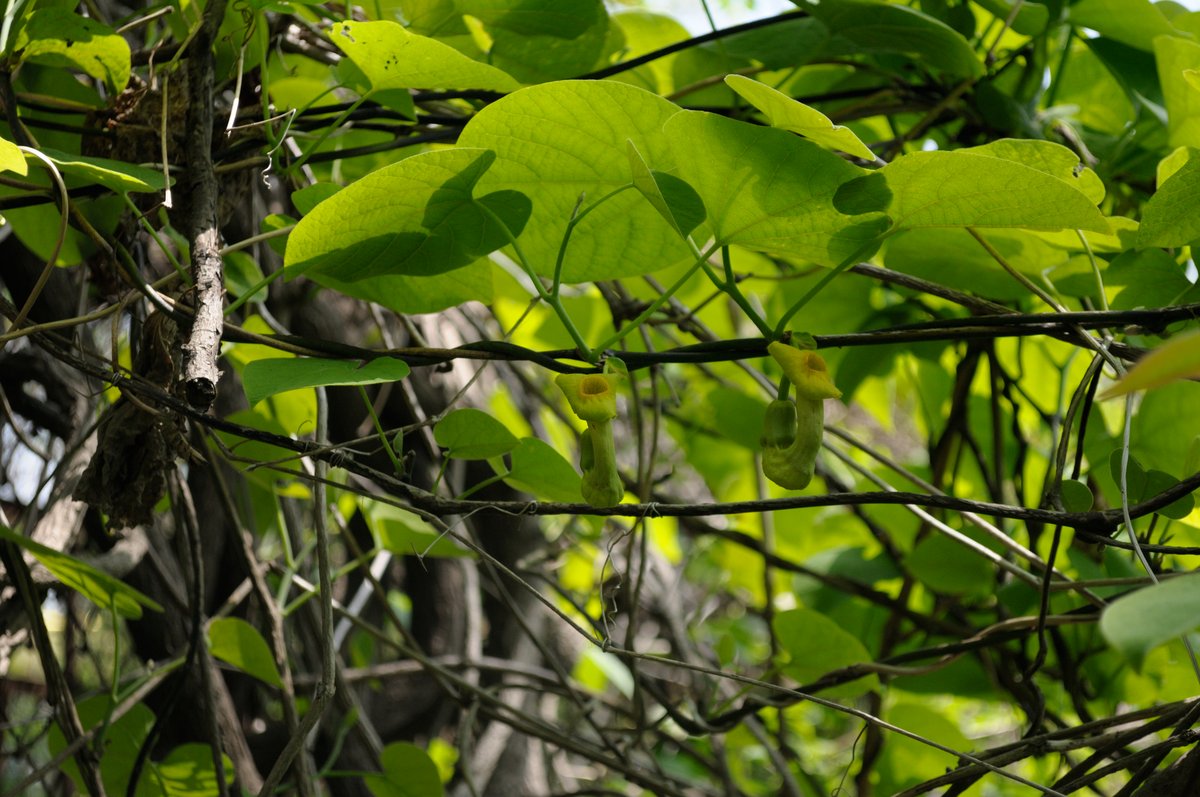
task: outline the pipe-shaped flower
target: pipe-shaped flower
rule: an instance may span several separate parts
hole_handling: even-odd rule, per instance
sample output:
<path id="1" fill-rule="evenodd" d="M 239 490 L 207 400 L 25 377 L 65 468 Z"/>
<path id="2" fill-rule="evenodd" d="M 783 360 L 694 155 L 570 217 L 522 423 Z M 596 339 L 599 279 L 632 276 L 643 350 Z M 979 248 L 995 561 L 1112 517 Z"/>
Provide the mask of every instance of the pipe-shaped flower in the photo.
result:
<path id="1" fill-rule="evenodd" d="M 554 380 L 566 397 L 575 415 L 588 423 L 580 442 L 580 463 L 583 474 L 581 489 L 585 501 L 592 506 L 611 506 L 620 502 L 624 494 L 623 486 L 617 469 L 613 436 L 612 421 L 617 415 L 617 390 L 626 378 L 624 364 L 617 360 L 605 365 L 609 372 L 601 374 L 560 374 Z"/>
<path id="2" fill-rule="evenodd" d="M 762 440 L 762 466 L 764 475 L 779 486 L 793 490 L 801 490 L 809 484 L 813 476 L 816 458 L 822 444 L 824 412 L 823 402 L 800 398 L 794 402 L 790 400 L 775 400 L 768 405 Z"/>
<path id="3" fill-rule="evenodd" d="M 616 391 L 626 376 L 618 372 L 599 374 L 559 374 L 554 380 L 566 397 L 574 413 L 582 420 L 592 423 L 597 423 L 613 419 L 617 416 Z"/>
<path id="4" fill-rule="evenodd" d="M 834 385 L 826 364 L 822 357 L 814 351 L 798 349 L 778 341 L 768 344 L 768 352 L 780 366 L 794 387 L 798 398 L 813 400 L 822 400 L 828 398 L 840 398 L 842 394 Z"/>
<path id="5" fill-rule="evenodd" d="M 816 459 L 822 445 L 825 398 L 839 398 L 842 394 L 834 385 L 823 358 L 814 351 L 798 349 L 778 342 L 768 344 L 768 352 L 776 360 L 795 389 L 795 400 L 779 399 L 770 403 L 765 416 L 762 440 L 762 465 L 764 475 L 779 486 L 794 490 L 804 489 L 810 482 L 814 472 Z"/>

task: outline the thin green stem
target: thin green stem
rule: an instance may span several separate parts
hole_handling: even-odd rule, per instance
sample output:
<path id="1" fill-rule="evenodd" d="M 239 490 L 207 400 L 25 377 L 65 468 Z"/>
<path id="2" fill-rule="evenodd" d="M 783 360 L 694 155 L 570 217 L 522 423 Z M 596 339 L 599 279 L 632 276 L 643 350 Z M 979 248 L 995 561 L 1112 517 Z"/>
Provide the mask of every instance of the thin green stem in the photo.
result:
<path id="1" fill-rule="evenodd" d="M 630 183 L 621 186 L 605 195 L 581 211 L 581 207 L 586 198 L 586 194 L 581 193 L 564 233 L 557 256 L 553 276 L 550 294 L 557 296 L 561 286 L 562 271 L 564 267 L 565 257 L 569 242 L 575 228 L 581 222 L 593 211 L 609 200 L 634 186 Z"/>
<path id="2" fill-rule="evenodd" d="M 724 290 L 743 311 L 759 330 L 765 338 L 770 338 L 772 333 L 769 323 L 757 311 L 750 303 L 746 296 L 741 292 L 733 269 L 728 245 L 721 248 L 723 265 L 725 275 Z"/>
<path id="3" fill-rule="evenodd" d="M 382 444 L 385 452 L 392 464 L 396 474 L 402 475 L 404 471 L 403 465 L 396 455 L 364 386 L 359 385 L 358 390 Z"/>
<path id="4" fill-rule="evenodd" d="M 804 295 L 787 310 L 776 325 L 773 336 L 777 339 L 782 337 L 790 320 L 838 276 L 857 262 L 869 251 L 877 248 L 882 240 L 877 238 L 870 240 L 838 264 Z M 883 236 L 891 235 L 890 231 Z"/>
<path id="5" fill-rule="evenodd" d="M 515 236 L 507 225 L 493 210 L 482 203 L 476 203 L 476 207 L 493 223 L 501 229 L 513 250 L 519 264 L 529 277 L 540 298 L 547 303 L 560 319 L 576 346 L 577 351 L 586 362 L 596 362 L 596 356 L 593 351 L 587 344 L 562 304 L 558 295 L 547 290 L 540 277 L 525 256 Z"/>

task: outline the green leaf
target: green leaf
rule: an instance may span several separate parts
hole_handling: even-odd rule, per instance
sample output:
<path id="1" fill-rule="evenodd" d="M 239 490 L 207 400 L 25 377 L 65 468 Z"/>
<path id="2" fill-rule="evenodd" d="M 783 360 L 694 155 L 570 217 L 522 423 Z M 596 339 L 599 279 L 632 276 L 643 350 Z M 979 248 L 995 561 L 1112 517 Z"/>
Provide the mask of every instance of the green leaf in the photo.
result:
<path id="1" fill-rule="evenodd" d="M 1070 479 L 1063 479 L 1060 486 L 1060 495 L 1064 509 L 1069 512 L 1085 512 L 1090 510 L 1094 504 L 1094 497 L 1091 490 L 1084 482 Z"/>
<path id="2" fill-rule="evenodd" d="M 983 66 L 971 45 L 962 35 L 943 23 L 916 10 L 903 5 L 865 0 L 793 0 L 797 5 L 826 26 L 833 38 L 823 53 L 892 53 L 903 54 L 923 61 L 933 68 L 958 77 L 981 77 L 984 73 Z"/>
<path id="3" fill-rule="evenodd" d="M 1104 199 L 1106 191 L 1103 183 L 1093 170 L 1085 168 L 1076 153 L 1066 147 L 1049 141 L 1007 138 L 961 151 L 997 158 L 1024 165 L 1050 176 L 1055 177 L 1084 194 L 1094 204 L 1098 204 Z"/>
<path id="4" fill-rule="evenodd" d="M 691 37 L 687 29 L 676 20 L 668 16 L 638 9 L 618 11 L 610 19 L 619 27 L 625 42 L 622 60 L 627 61 Z M 632 84 L 664 96 L 672 92 L 675 86 L 672 76 L 672 65 L 676 54 L 670 54 L 630 71 L 616 75 L 612 79 Z"/>
<path id="5" fill-rule="evenodd" d="M 28 167 L 24 154 L 16 144 L 0 136 L 0 171 L 11 171 L 23 176 L 28 174 Z"/>
<path id="6" fill-rule="evenodd" d="M 528 195 L 534 207 L 519 244 L 537 272 L 551 276 L 568 221 L 581 194 L 586 194 L 585 206 L 630 183 L 628 140 L 653 168 L 675 175 L 674 161 L 661 134 L 663 123 L 680 108 L 653 94 L 625 84 L 606 81 L 564 82 L 529 87 L 485 107 L 467 124 L 459 139 L 459 146 L 488 148 L 497 152 L 497 162 L 479 181 L 480 190 L 516 190 Z M 691 257 L 688 249 L 671 226 L 635 191 L 624 191 L 598 207 L 576 226 L 565 257 L 564 282 L 575 283 L 645 274 Z"/>
<path id="7" fill-rule="evenodd" d="M 461 546 L 454 538 L 442 532 L 412 512 L 393 505 L 367 499 L 362 499 L 360 508 L 364 517 L 380 546 L 396 555 L 431 557 L 475 557 L 474 552 Z"/>
<path id="8" fill-rule="evenodd" d="M 304 273 L 319 281 L 323 276 L 343 284 L 385 275 L 431 276 L 461 268 L 508 243 L 508 232 L 518 236 L 530 215 L 530 200 L 514 190 L 501 190 L 476 198 L 473 191 L 496 158 L 494 152 L 458 147 L 415 155 L 370 174 L 326 199 L 300 220 L 288 238 L 285 260 L 289 280 Z"/>
<path id="9" fill-rule="evenodd" d="M 1137 246 L 1178 247 L 1200 238 L 1200 214 L 1196 213 L 1197 203 L 1200 199 L 1200 157 L 1192 157 L 1161 186 L 1143 207 L 1142 219 L 1137 236 Z"/>
<path id="10" fill-rule="evenodd" d="M 53 162 L 65 176 L 75 176 L 87 182 L 102 185 L 117 193 L 142 192 L 155 192 L 163 190 L 167 186 L 162 172 L 123 161 L 67 153 L 54 149 L 44 148 L 39 150 Z"/>
<path id="11" fill-rule="evenodd" d="M 1200 623 L 1200 575 L 1179 576 L 1136 591 L 1111 603 L 1103 612 L 1100 623 L 1100 630 L 1111 646 L 1118 650 L 1138 666 L 1152 648 L 1195 629 Z"/>
<path id="12" fill-rule="evenodd" d="M 1109 233 L 1109 223 L 1087 196 L 1074 186 L 1040 170 L 1013 161 L 967 151 L 934 151 L 905 154 L 880 170 L 845 185 L 836 196 L 835 203 L 843 212 L 855 214 L 886 209 L 896 230 L 923 227 L 1015 227 L 1050 230 L 1074 228 Z"/>
<path id="13" fill-rule="evenodd" d="M 740 75 L 730 75 L 725 78 L 725 83 L 764 114 L 770 126 L 799 134 L 825 147 L 842 151 L 873 162 L 877 156 L 849 128 L 835 124 L 822 113 L 762 83 Z"/>
<path id="14" fill-rule="evenodd" d="M 434 438 L 439 446 L 449 449 L 448 456 L 452 458 L 475 460 L 492 458 L 509 452 L 519 444 L 518 439 L 499 421 L 484 411 L 472 408 L 462 408 L 450 412 L 434 427 Z"/>
<path id="15" fill-rule="evenodd" d="M 269 685 L 282 688 L 283 684 L 273 656 L 265 640 L 255 628 L 241 618 L 228 617 L 211 620 L 208 627 L 208 647 L 213 656 L 251 675 Z"/>
<path id="16" fill-rule="evenodd" d="M 1170 146 L 1200 147 L 1200 92 L 1186 77 L 1186 71 L 1200 65 L 1200 46 L 1197 42 L 1175 36 L 1164 36 L 1154 40 L 1153 48 L 1166 111 Z"/>
<path id="17" fill-rule="evenodd" d="M 207 744 L 189 743 L 177 747 L 163 760 L 155 766 L 155 779 L 161 784 L 163 797 L 213 797 L 220 793 L 217 779 L 213 764 L 213 752 Z M 232 761 L 222 752 L 221 757 L 225 783 L 233 781 L 234 773 Z"/>
<path id="18" fill-rule="evenodd" d="M 857 664 L 871 662 L 872 658 L 862 643 L 828 617 L 811 609 L 801 608 L 778 613 L 773 623 L 780 646 L 786 657 L 782 667 L 783 671 L 802 685 L 816 681 L 830 672 Z M 853 681 L 822 692 L 823 696 L 842 698 L 855 697 L 880 686 L 877 676 L 870 674 Z"/>
<path id="19" fill-rule="evenodd" d="M 996 587 L 991 565 L 976 553 L 942 535 L 936 535 L 927 538 L 917 545 L 904 560 L 904 566 L 915 577 L 936 591 L 951 595 L 977 595 L 989 593 Z"/>
<path id="20" fill-rule="evenodd" d="M 1159 36 L 1177 36 L 1181 33 L 1172 26 L 1160 8 L 1148 0 L 1080 0 L 1068 7 L 1069 20 L 1073 25 L 1090 28 L 1107 37 L 1142 50 L 1149 50 L 1153 47 L 1155 38 Z"/>
<path id="21" fill-rule="evenodd" d="M 1193 330 L 1175 337 L 1144 357 L 1115 384 L 1098 397 L 1105 399 L 1127 394 L 1135 391 L 1153 389 L 1181 379 L 1200 377 L 1200 330 Z"/>
<path id="22" fill-rule="evenodd" d="M 319 386 L 346 385 L 366 385 L 400 380 L 408 376 L 410 370 L 406 362 L 386 357 L 381 357 L 365 363 L 359 361 L 316 358 L 274 358 L 260 359 L 247 363 L 242 374 L 244 389 L 251 407 L 268 397 L 286 391 Z"/>
<path id="23" fill-rule="evenodd" d="M 635 147 L 632 141 L 628 141 L 628 157 L 633 176 L 633 185 L 684 240 L 695 228 L 705 220 L 706 214 L 702 200 L 692 187 L 682 180 L 667 173 L 651 170 Z"/>
<path id="24" fill-rule="evenodd" d="M 444 790 L 436 766 L 427 753 L 414 745 L 402 742 L 394 742 L 387 745 L 380 754 L 380 762 L 383 768 L 382 774 L 365 774 L 363 781 L 374 797 L 442 797 Z"/>
<path id="25" fill-rule="evenodd" d="M 840 186 L 865 172 L 817 145 L 780 130 L 749 124 L 702 112 L 688 111 L 669 119 L 664 128 L 680 167 L 679 174 L 697 191 L 706 206 L 714 236 L 721 245 L 734 244 L 756 250 L 788 254 L 833 267 L 886 229 L 886 220 L 877 215 L 857 220 L 848 219 L 833 206 L 833 197 Z"/>
<path id="26" fill-rule="evenodd" d="M 62 8 L 44 7 L 36 10 L 30 15 L 17 39 L 14 49 L 21 61 L 77 70 L 105 83 L 109 91 L 115 94 L 123 90 L 128 82 L 131 69 L 131 50 L 125 39 L 110 28 L 94 20 L 82 17 Z"/>
<path id="27" fill-rule="evenodd" d="M 23 536 L 0 523 L 0 540 L 7 540 L 27 551 L 65 586 L 76 591 L 101 608 L 112 611 L 125 618 L 136 619 L 142 617 L 142 606 L 158 612 L 164 611 L 159 604 L 136 589 L 85 562 Z"/>
<path id="28" fill-rule="evenodd" d="M 511 465 L 504 481 L 515 488 L 547 500 L 574 503 L 582 502 L 581 477 L 572 465 L 558 452 L 548 444 L 536 438 L 527 437 L 521 439 L 520 443 L 511 453 Z"/>
<path id="29" fill-rule="evenodd" d="M 479 89 L 509 92 L 519 88 L 519 83 L 501 69 L 472 60 L 444 43 L 409 31 L 397 23 L 389 21 L 360 22 L 346 21 L 334 25 L 329 32 L 330 38 L 358 67 L 370 82 L 372 92 L 411 88 Z"/>

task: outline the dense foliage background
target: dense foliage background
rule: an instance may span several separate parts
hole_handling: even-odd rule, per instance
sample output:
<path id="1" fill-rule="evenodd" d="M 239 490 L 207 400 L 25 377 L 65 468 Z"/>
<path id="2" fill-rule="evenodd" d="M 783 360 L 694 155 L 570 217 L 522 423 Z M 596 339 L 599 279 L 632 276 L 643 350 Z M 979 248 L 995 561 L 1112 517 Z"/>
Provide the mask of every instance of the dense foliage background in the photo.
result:
<path id="1" fill-rule="evenodd" d="M 123 795 L 730 795 L 1188 795 L 1200 792 L 1200 668 L 1187 640 L 1200 610 L 1200 519 L 1190 496 L 1200 479 L 1195 338 L 1187 333 L 1200 305 L 1191 245 L 1200 235 L 1200 16 L 1171 1 L 797 0 L 793 12 L 695 36 L 667 15 L 597 0 L 372 0 L 360 6 L 290 0 L 166 2 L 139 9 L 108 0 L 10 0 L 0 28 L 0 502 L 0 793 Z M 793 394 L 826 422 L 815 478 L 797 491 L 765 478 L 797 434 L 766 407 Z M 842 398 L 807 397 L 782 376 L 773 340 L 821 353 Z M 815 452 L 820 422 L 798 433 Z"/>

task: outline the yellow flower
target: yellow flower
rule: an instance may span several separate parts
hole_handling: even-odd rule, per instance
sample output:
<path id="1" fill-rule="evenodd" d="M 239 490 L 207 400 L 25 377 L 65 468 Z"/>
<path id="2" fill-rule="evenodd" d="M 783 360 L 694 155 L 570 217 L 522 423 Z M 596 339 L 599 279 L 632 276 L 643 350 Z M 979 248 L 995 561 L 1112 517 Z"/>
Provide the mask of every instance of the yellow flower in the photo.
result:
<path id="1" fill-rule="evenodd" d="M 598 423 L 610 420 L 617 416 L 617 389 L 625 378 L 622 374 L 616 372 L 601 374 L 560 374 L 555 378 L 555 382 L 565 395 L 574 413 L 582 420 L 592 423 Z"/>
<path id="2" fill-rule="evenodd" d="M 842 394 L 833 383 L 826 364 L 822 357 L 814 351 L 797 349 L 793 347 L 776 341 L 768 344 L 768 352 L 777 362 L 793 385 L 798 398 L 813 400 L 822 400 L 828 398 L 839 398 Z"/>

